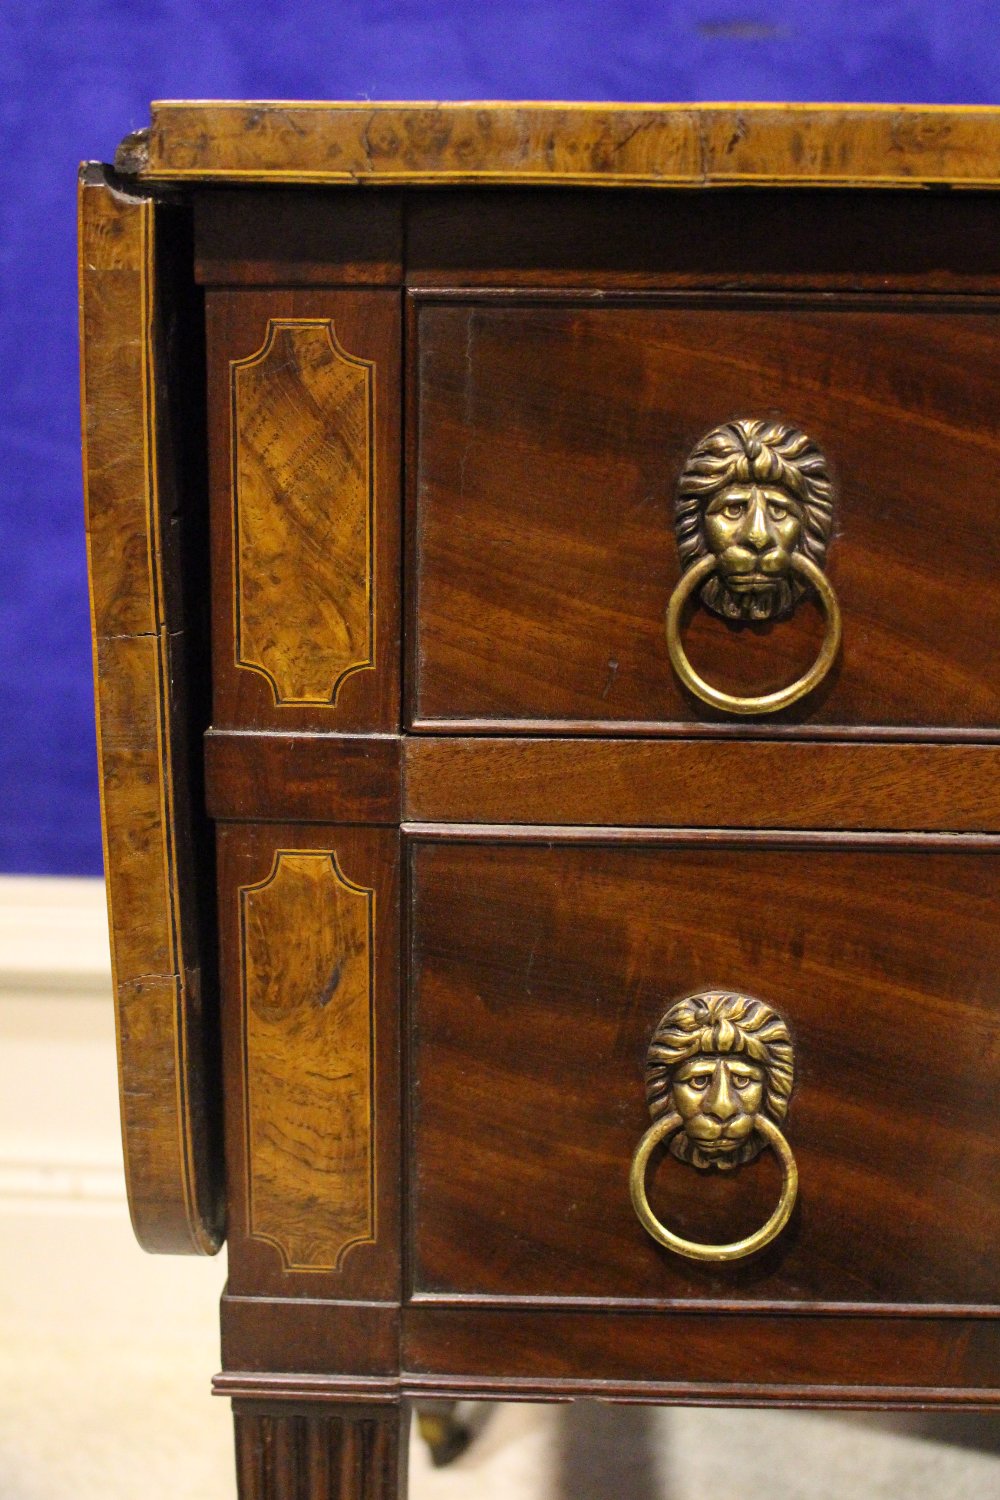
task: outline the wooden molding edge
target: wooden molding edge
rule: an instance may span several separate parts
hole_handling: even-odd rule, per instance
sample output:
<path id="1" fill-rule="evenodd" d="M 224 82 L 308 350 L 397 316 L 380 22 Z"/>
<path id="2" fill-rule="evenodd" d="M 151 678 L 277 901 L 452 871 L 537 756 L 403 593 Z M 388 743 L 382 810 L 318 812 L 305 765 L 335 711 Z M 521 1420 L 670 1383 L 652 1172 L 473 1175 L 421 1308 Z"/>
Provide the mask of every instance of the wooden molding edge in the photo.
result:
<path id="1" fill-rule="evenodd" d="M 811 741 L 790 742 L 719 740 L 707 754 L 704 741 L 661 738 L 645 739 L 411 736 L 403 742 L 406 823 L 601 826 L 621 829 L 697 827 L 720 829 L 733 824 L 761 830 L 799 829 L 833 842 L 848 833 L 875 831 L 893 833 L 909 841 L 924 835 L 988 834 L 1000 828 L 1000 747 L 994 745 L 922 743 L 918 744 Z M 744 783 L 762 789 L 752 808 L 734 810 L 731 788 Z"/>
<path id="2" fill-rule="evenodd" d="M 197 875 L 192 849 L 192 810 L 185 783 L 183 706 L 176 697 L 176 657 L 183 647 L 179 602 L 167 552 L 178 521 L 161 427 L 158 256 L 162 208 L 151 199 L 131 196 L 113 187 L 104 168 L 85 163 L 79 185 L 79 252 L 84 475 L 103 829 L 116 1015 L 125 1171 L 133 1225 L 140 1244 L 149 1251 L 214 1253 L 223 1241 L 221 1163 L 213 1121 L 212 1036 L 214 1005 L 204 991 L 195 910 Z"/>
<path id="3" fill-rule="evenodd" d="M 916 1410 L 947 1408 L 971 1411 L 996 1411 L 1000 1406 L 1000 1389 L 988 1389 L 893 1385 L 701 1383 L 525 1377 L 444 1376 L 430 1373 L 402 1372 L 398 1379 L 356 1378 L 226 1371 L 213 1377 L 212 1394 L 237 1400 L 320 1403 L 327 1402 L 376 1406 L 395 1404 L 400 1400 L 477 1400 L 515 1402 L 560 1402 L 577 1399 L 595 1399 L 632 1404 L 736 1406 L 858 1410 Z"/>
<path id="4" fill-rule="evenodd" d="M 149 182 L 183 180 L 408 185 L 531 185 L 631 187 L 799 186 L 858 187 L 1000 186 L 1000 109 L 989 106 L 752 103 L 642 104 L 508 102 L 440 103 L 362 103 L 310 101 L 191 101 L 154 101 L 149 129 L 126 136 L 116 157 L 119 171 Z"/>

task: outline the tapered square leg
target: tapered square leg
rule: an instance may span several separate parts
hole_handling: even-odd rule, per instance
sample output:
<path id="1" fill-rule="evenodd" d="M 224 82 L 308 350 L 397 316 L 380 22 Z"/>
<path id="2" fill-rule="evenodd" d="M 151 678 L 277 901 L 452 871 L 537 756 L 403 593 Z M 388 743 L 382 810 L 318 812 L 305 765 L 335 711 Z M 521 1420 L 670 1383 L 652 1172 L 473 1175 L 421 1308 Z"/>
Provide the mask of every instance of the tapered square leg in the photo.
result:
<path id="1" fill-rule="evenodd" d="M 398 1404 L 375 1408 L 345 1403 L 273 1404 L 234 1402 L 238 1500 L 406 1500 L 408 1411 Z"/>

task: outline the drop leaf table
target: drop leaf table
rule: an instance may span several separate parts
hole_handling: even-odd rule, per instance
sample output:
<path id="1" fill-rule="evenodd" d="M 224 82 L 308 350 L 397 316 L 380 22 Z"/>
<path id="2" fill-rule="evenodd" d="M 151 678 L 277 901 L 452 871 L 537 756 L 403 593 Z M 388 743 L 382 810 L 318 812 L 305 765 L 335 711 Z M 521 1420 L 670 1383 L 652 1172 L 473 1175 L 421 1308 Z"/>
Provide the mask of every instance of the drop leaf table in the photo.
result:
<path id="1" fill-rule="evenodd" d="M 484 1398 L 884 1408 L 1000 1406 L 1000 207 L 1000 110 L 972 108 L 162 102 L 109 166 L 81 169 L 80 232 L 85 458 L 99 735 L 126 1166 L 135 1234 L 153 1252 L 229 1253 L 217 1392 L 233 1399 L 242 1500 L 395 1500 L 405 1494 L 404 1426 L 412 1403 Z"/>

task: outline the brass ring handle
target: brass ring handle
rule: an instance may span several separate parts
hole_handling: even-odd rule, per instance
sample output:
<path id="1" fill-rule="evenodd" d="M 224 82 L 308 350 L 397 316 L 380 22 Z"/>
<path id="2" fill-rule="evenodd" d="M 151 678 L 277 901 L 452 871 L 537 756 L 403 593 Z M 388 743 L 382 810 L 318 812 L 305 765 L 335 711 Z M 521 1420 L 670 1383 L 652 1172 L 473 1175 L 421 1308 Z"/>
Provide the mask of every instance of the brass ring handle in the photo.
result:
<path id="1" fill-rule="evenodd" d="M 836 658 L 840 645 L 842 630 L 840 608 L 834 591 L 822 570 L 803 553 L 792 553 L 790 566 L 811 583 L 819 598 L 826 617 L 826 633 L 818 656 L 808 671 L 788 686 L 767 694 L 743 697 L 729 694 L 709 684 L 692 667 L 681 641 L 681 616 L 685 604 L 695 590 L 718 565 L 717 556 L 708 553 L 682 575 L 669 600 L 666 617 L 666 636 L 669 656 L 675 671 L 686 687 L 702 701 L 727 712 L 744 715 L 775 712 L 788 706 L 813 690 L 824 678 Z"/>
<path id="2" fill-rule="evenodd" d="M 656 1146 L 669 1138 L 682 1128 L 683 1123 L 679 1113 L 670 1113 L 654 1122 L 641 1139 L 632 1160 L 629 1179 L 632 1202 L 639 1220 L 652 1238 L 669 1249 L 694 1260 L 717 1262 L 729 1262 L 749 1256 L 772 1242 L 788 1222 L 796 1200 L 798 1185 L 798 1170 L 792 1151 L 781 1131 L 767 1115 L 758 1113 L 753 1125 L 765 1138 L 777 1155 L 783 1171 L 782 1190 L 777 1207 L 762 1227 L 744 1239 L 724 1244 L 709 1244 L 688 1240 L 675 1234 L 658 1220 L 650 1207 L 646 1193 L 645 1180 L 649 1158 Z"/>

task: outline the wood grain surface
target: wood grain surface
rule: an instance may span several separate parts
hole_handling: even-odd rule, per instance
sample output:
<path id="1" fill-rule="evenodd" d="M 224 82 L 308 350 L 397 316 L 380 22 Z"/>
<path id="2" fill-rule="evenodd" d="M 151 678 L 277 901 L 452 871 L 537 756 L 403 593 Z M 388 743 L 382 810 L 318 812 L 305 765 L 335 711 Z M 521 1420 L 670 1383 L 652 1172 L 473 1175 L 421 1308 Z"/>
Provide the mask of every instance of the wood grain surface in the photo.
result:
<path id="1" fill-rule="evenodd" d="M 432 735 L 388 736 L 297 734 L 210 730 L 205 737 L 206 783 L 209 810 L 215 818 L 236 821 L 287 820 L 388 824 L 505 824 L 693 828 L 934 831 L 958 833 L 1000 830 L 1000 747 L 991 744 L 778 742 L 749 739 L 718 742 L 708 752 L 704 741 L 681 739 Z M 752 795 L 733 793 L 745 785 Z"/>
<path id="2" fill-rule="evenodd" d="M 820 189 L 715 189 L 711 192 L 617 190 L 612 194 L 572 188 L 495 190 L 481 187 L 403 194 L 407 280 L 413 287 L 585 287 L 592 293 L 633 288 L 789 289 L 951 292 L 995 292 L 1000 286 L 1000 261 L 996 248 L 1000 200 L 991 192 L 953 194 L 944 213 L 940 194 L 861 190 L 830 193 Z M 266 274 L 256 245 L 268 246 L 267 238 L 246 225 L 242 253 L 249 277 Z M 309 230 L 297 224 L 291 244 L 309 243 Z"/>
<path id="3" fill-rule="evenodd" d="M 125 138 L 117 157 L 118 170 L 145 180 L 441 184 L 463 182 L 710 187 L 733 184 L 788 184 L 925 186 L 940 183 L 995 186 L 1000 180 L 1000 112 L 990 107 L 755 104 L 638 105 L 541 103 L 346 103 L 275 101 L 163 101 L 152 104 L 150 128 Z"/>
<path id="4" fill-rule="evenodd" d="M 375 1376 L 398 1374 L 399 1365 L 400 1305 L 368 1301 L 341 1301 L 305 1296 L 240 1296 L 224 1292 L 221 1307 L 223 1368 L 245 1374 L 273 1372 Z"/>
<path id="5" fill-rule="evenodd" d="M 405 1320 L 403 1389 L 409 1393 L 526 1400 L 569 1399 L 588 1396 L 659 1404 L 903 1408 L 942 1406 L 996 1409 L 1000 1404 L 998 1324 L 972 1320 L 866 1318 L 848 1321 L 839 1318 L 632 1313 L 626 1314 L 419 1307 L 409 1309 Z M 455 1374 L 441 1378 L 446 1365 Z"/>
<path id="6" fill-rule="evenodd" d="M 394 1300 L 399 1287 L 398 954 L 397 833 L 389 830 L 302 824 L 220 825 L 218 830 L 228 1192 L 230 1201 L 229 1290 L 234 1294 Z"/>
<path id="7" fill-rule="evenodd" d="M 203 904 L 211 886 L 211 863 L 199 839 L 198 768 L 190 738 L 198 728 L 198 676 L 186 638 L 190 621 L 180 569 L 187 483 L 199 472 L 189 450 L 200 437 L 174 357 L 199 357 L 190 298 L 177 278 L 188 236 L 184 216 L 147 198 L 132 198 L 113 188 L 96 165 L 81 173 L 79 204 L 84 465 L 103 825 L 115 991 L 125 1168 L 133 1226 L 146 1250 L 212 1254 L 221 1244 L 223 1225 L 214 963 L 210 936 L 202 931 Z M 166 327 L 174 329 L 168 355 Z"/>
<path id="8" fill-rule="evenodd" d="M 656 827 L 870 829 L 963 832 L 1000 830 L 1000 747 L 990 745 L 781 743 L 731 740 L 709 746 L 698 740 L 414 736 L 404 740 L 406 818 L 411 822 L 610 825 Z"/>
<path id="9" fill-rule="evenodd" d="M 353 672 L 373 669 L 374 362 L 355 358 L 341 347 L 332 321 L 321 319 L 269 319 L 260 350 L 230 364 L 234 511 L 235 641 L 237 666 L 260 672 L 270 683 L 276 705 L 335 705 L 340 684 Z"/>
<path id="10" fill-rule="evenodd" d="M 410 1197 L 413 1292 L 443 1297 L 557 1301 L 572 1298 L 712 1306 L 817 1305 L 1000 1307 L 1000 1278 L 991 1248 L 1000 1234 L 1000 1164 L 994 1103 L 1000 863 L 996 850 L 789 849 L 676 847 L 601 839 L 563 844 L 552 829 L 547 843 L 423 841 L 411 835 Z M 661 1248 L 642 1230 L 629 1199 L 627 1170 L 648 1118 L 643 1081 L 645 1050 L 660 1016 L 678 997 L 708 988 L 736 989 L 776 1006 L 792 1031 L 798 1075 L 785 1130 L 800 1170 L 800 1196 L 790 1226 L 759 1256 L 729 1265 L 689 1262 Z M 667 1157 L 651 1176 L 652 1207 L 686 1238 L 719 1242 L 741 1237 L 766 1220 L 778 1197 L 779 1171 L 768 1154 L 734 1174 L 702 1173 Z"/>
<path id="11" fill-rule="evenodd" d="M 208 730 L 204 740 L 207 807 L 212 818 L 238 821 L 287 820 L 398 825 L 401 816 L 402 779 L 401 756 L 405 741 L 399 736 L 381 735 L 281 734 L 271 731 Z"/>
<path id="12" fill-rule="evenodd" d="M 248 1180 L 248 1233 L 275 1245 L 290 1271 L 337 1271 L 351 1247 L 375 1240 L 374 1063 L 374 890 L 350 883 L 340 871 L 334 849 L 278 850 L 265 880 L 239 888 Z"/>
<path id="13" fill-rule="evenodd" d="M 398 727 L 399 301 L 395 292 L 244 291 L 220 290 L 207 295 L 213 576 L 214 723 L 218 726 L 348 730 Z"/>
<path id="14" fill-rule="evenodd" d="M 623 189 L 600 195 L 586 189 L 440 189 L 433 193 L 384 190 L 372 195 L 341 188 L 199 186 L 193 189 L 196 280 L 209 286 L 368 286 L 505 286 L 659 288 L 870 290 L 994 292 L 1000 288 L 1000 263 L 995 250 L 1000 199 L 985 191 L 954 195 L 942 214 L 940 195 L 861 191 L 716 189 L 711 194 Z"/>
<path id="15" fill-rule="evenodd" d="M 361 196 L 346 190 L 254 190 L 243 187 L 199 189 L 193 193 L 195 232 L 195 276 L 198 283 L 217 286 L 394 285 L 401 283 L 404 232 L 402 195 L 392 192 Z"/>
<path id="16" fill-rule="evenodd" d="M 661 1312 L 420 1305 L 403 1309 L 402 1364 L 396 1377 L 231 1368 L 214 1378 L 213 1388 L 219 1395 L 270 1402 L 270 1410 L 289 1410 L 306 1401 L 336 1406 L 347 1401 L 389 1409 L 401 1399 L 536 1401 L 586 1399 L 660 1404 L 768 1406 L 849 1409 L 941 1409 L 995 1411 L 999 1405 L 997 1322 L 967 1318 L 816 1315 Z M 340 1310 L 327 1306 L 319 1311 L 333 1327 Z"/>
<path id="17" fill-rule="evenodd" d="M 410 367 L 417 432 L 409 483 L 415 565 L 408 664 L 413 726 L 430 730 L 451 721 L 484 734 L 495 720 L 552 732 L 554 722 L 647 727 L 725 722 L 727 716 L 687 696 L 671 669 L 664 638 L 664 613 L 679 574 L 672 515 L 676 482 L 694 443 L 717 423 L 739 415 L 779 412 L 807 432 L 826 455 L 840 492 L 825 570 L 839 598 L 844 626 L 841 657 L 816 691 L 762 726 L 973 728 L 994 733 L 1000 721 L 1000 599 L 992 585 L 1000 550 L 989 524 L 993 474 L 1000 452 L 992 405 L 1000 321 L 990 300 L 825 299 L 624 294 L 620 297 L 480 292 L 416 301 Z M 806 600 L 789 621 L 739 628 L 697 607 L 685 628 L 685 646 L 697 671 L 725 692 L 760 694 L 791 682 L 814 661 L 824 630 L 819 608 Z"/>

